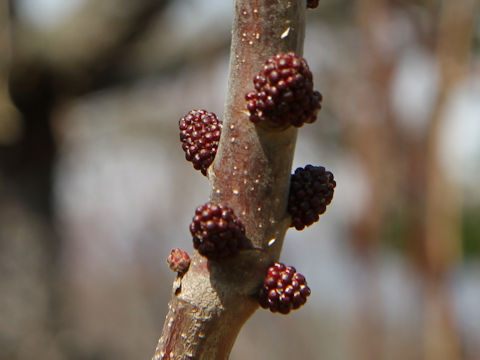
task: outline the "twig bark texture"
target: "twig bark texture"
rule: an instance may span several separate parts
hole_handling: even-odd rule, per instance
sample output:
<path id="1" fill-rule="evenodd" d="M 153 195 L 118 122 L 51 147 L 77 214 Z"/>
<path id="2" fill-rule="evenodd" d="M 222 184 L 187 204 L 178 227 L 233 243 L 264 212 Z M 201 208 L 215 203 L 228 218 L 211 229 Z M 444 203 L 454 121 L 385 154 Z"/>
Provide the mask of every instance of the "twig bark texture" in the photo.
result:
<path id="1" fill-rule="evenodd" d="M 290 218 L 286 212 L 288 189 L 297 131 L 293 126 L 283 131 L 262 128 L 249 121 L 246 107 L 245 94 L 253 88 L 253 77 L 261 69 L 267 58 L 281 52 L 293 51 L 298 55 L 302 55 L 305 26 L 306 1 L 276 0 L 235 0 L 235 11 L 232 35 L 229 81 L 222 134 L 217 155 L 208 173 L 212 188 L 211 201 L 231 207 L 245 225 L 247 236 L 252 244 L 252 249 L 243 251 L 232 259 L 220 262 L 209 261 L 195 252 L 188 272 L 173 283 L 173 292 L 163 330 L 153 359 L 184 359 L 215 360 L 227 359 L 240 329 L 257 308 L 258 304 L 254 297 L 262 283 L 267 267 L 279 258 L 284 235 L 290 224 Z"/>

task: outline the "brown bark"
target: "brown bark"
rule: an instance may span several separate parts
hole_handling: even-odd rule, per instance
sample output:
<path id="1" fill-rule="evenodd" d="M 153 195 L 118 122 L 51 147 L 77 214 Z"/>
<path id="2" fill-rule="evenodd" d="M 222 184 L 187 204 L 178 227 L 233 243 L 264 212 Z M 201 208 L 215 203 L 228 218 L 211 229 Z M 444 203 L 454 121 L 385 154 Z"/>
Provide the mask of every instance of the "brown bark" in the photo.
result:
<path id="1" fill-rule="evenodd" d="M 257 308 L 258 304 L 254 297 L 260 286 L 268 266 L 279 257 L 284 235 L 289 223 L 286 207 L 290 175 L 297 129 L 277 130 L 262 129 L 253 125 L 248 119 L 244 97 L 245 93 L 253 87 L 253 78 L 270 55 L 292 50 L 301 56 L 303 45 L 306 1 L 236 0 L 232 38 L 229 83 L 221 141 L 215 161 L 208 173 L 212 188 L 211 200 L 231 207 L 245 225 L 247 235 L 252 244 L 252 249 L 244 251 L 232 260 L 217 262 L 209 261 L 195 253 L 189 271 L 174 282 L 172 299 L 154 359 L 227 359 L 240 329 Z"/>

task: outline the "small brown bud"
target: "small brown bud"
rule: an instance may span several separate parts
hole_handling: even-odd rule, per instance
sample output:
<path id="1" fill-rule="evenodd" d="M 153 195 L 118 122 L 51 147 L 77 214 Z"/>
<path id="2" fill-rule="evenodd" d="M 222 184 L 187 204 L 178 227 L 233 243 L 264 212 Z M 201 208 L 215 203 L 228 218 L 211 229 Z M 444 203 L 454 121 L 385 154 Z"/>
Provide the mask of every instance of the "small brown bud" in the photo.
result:
<path id="1" fill-rule="evenodd" d="M 178 248 L 174 249 L 173 249 L 167 259 L 167 262 L 171 270 L 180 274 L 181 275 L 185 273 L 188 269 L 190 265 L 190 258 L 187 252 L 184 251 Z"/>

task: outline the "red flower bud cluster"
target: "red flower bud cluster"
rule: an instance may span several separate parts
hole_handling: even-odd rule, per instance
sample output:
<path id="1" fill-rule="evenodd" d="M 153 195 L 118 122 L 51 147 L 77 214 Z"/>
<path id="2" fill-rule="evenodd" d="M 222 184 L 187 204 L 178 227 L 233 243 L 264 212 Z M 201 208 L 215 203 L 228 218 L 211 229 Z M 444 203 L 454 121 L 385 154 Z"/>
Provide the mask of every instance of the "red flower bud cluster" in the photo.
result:
<path id="1" fill-rule="evenodd" d="M 208 258 L 217 260 L 235 255 L 241 249 L 246 247 L 247 242 L 244 225 L 235 215 L 232 209 L 226 206 L 219 205 L 209 202 L 197 208 L 190 227 L 190 231 L 193 237 L 194 248 L 198 250 L 200 254 Z"/>
<path id="2" fill-rule="evenodd" d="M 255 90 L 250 91 L 246 94 L 247 108 L 250 114 L 249 119 L 255 123 L 263 123 L 267 121 L 278 127 L 294 126 L 299 127 L 306 123 L 313 123 L 316 119 L 317 112 L 321 107 L 322 96 L 318 91 L 314 91 L 312 74 L 305 60 L 294 53 L 290 52 L 283 54 L 278 54 L 267 60 L 262 70 L 254 79 Z"/>
<path id="3" fill-rule="evenodd" d="M 295 227 L 297 230 L 301 230 L 319 220 L 319 215 L 323 214 L 326 210 L 327 205 L 331 203 L 336 185 L 332 172 L 326 171 L 324 167 L 308 165 L 304 168 L 297 168 L 295 172 L 291 177 L 288 204 L 288 211 L 292 218 L 291 227 Z"/>
<path id="4" fill-rule="evenodd" d="M 201 171 L 204 176 L 208 168 L 214 160 L 217 150 L 220 138 L 222 125 L 221 121 L 217 119 L 216 115 L 205 110 L 193 110 L 179 120 L 180 138 L 186 159 L 193 163 L 194 168 Z"/>
<path id="5" fill-rule="evenodd" d="M 260 305 L 265 309 L 269 308 L 273 312 L 279 312 L 283 314 L 287 314 L 293 309 L 297 309 L 301 306 L 306 303 L 306 299 L 311 293 L 304 276 L 296 271 L 295 267 L 287 266 L 277 261 L 273 266 L 269 267 L 268 272 L 263 285 L 260 291 L 259 297 Z"/>

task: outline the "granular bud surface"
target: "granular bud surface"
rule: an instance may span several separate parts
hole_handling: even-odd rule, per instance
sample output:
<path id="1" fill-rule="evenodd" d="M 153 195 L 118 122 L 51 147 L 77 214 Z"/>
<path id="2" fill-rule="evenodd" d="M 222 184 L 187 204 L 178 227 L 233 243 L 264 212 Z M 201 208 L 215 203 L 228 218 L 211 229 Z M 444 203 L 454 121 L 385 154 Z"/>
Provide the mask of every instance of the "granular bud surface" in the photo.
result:
<path id="1" fill-rule="evenodd" d="M 210 202 L 198 207 L 196 210 L 190 226 L 190 231 L 193 237 L 193 242 L 194 248 L 198 250 L 200 254 L 210 259 L 218 260 L 235 255 L 239 250 L 244 249 L 247 245 L 247 240 L 245 234 L 245 228 L 243 224 L 235 215 L 231 208 Z"/>
<path id="2" fill-rule="evenodd" d="M 321 108 L 322 95 L 318 91 L 314 91 L 312 74 L 305 60 L 292 52 L 278 54 L 268 59 L 260 72 L 254 79 L 254 90 L 248 92 L 245 96 L 249 113 L 249 119 L 254 123 L 283 128 L 290 126 L 300 127 L 306 123 L 313 123 L 316 119 L 317 113 Z"/>
<path id="3" fill-rule="evenodd" d="M 271 312 L 278 312 L 282 314 L 288 314 L 292 309 L 297 309 L 306 303 L 307 298 L 311 292 L 303 275 L 297 272 L 295 268 L 290 266 L 286 266 L 280 262 L 276 262 L 273 266 L 269 267 L 264 283 L 259 294 L 259 301 L 261 306 L 266 309 L 270 309 Z"/>
<path id="4" fill-rule="evenodd" d="M 204 176 L 207 174 L 207 169 L 212 163 L 215 157 L 220 139 L 221 133 L 222 123 L 214 113 L 207 112 L 206 110 L 192 110 L 179 120 L 180 137 L 186 160 L 191 162 L 196 170 L 200 170 Z"/>
<path id="5" fill-rule="evenodd" d="M 298 230 L 302 230 L 307 226 L 309 226 L 319 220 L 319 216 L 325 212 L 327 206 L 331 203 L 336 185 L 333 174 L 329 171 L 326 171 L 324 167 L 308 165 L 304 168 L 297 168 L 295 172 L 291 177 L 288 204 L 288 211 L 292 218 L 292 222 L 290 226 L 294 227 Z"/>

